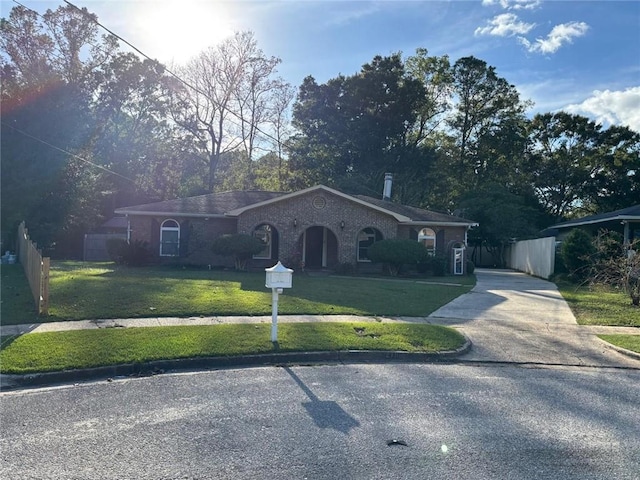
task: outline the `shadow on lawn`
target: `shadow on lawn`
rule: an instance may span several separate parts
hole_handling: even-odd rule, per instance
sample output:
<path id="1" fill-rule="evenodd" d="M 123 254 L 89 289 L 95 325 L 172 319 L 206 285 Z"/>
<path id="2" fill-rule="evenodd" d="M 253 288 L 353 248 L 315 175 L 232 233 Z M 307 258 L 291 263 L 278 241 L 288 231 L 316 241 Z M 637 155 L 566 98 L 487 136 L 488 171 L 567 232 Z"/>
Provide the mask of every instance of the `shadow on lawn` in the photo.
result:
<path id="1" fill-rule="evenodd" d="M 3 306 L 3 323 L 7 325 L 38 322 L 53 322 L 67 320 L 116 318 L 164 317 L 168 316 L 267 315 L 271 313 L 271 292 L 265 285 L 265 275 L 261 272 L 242 272 L 196 268 L 183 268 L 174 266 L 126 267 L 108 263 L 56 262 L 52 265 L 50 293 L 50 315 L 46 317 L 26 314 L 24 308 L 18 308 L 16 316 L 5 316 L 8 306 L 6 300 Z M 406 316 L 424 316 L 471 287 L 463 287 L 425 284 L 419 281 L 386 279 L 370 279 L 354 277 L 314 277 L 294 272 L 293 289 L 287 289 L 281 297 L 280 314 L 312 314 L 327 315 L 340 314 Z"/>

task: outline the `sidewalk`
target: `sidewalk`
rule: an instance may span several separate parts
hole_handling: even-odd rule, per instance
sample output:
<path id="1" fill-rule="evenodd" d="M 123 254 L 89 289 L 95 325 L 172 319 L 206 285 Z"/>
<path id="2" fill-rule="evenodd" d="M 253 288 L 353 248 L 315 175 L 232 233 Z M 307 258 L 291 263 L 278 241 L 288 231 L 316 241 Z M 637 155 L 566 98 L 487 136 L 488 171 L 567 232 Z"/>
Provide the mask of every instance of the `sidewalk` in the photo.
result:
<path id="1" fill-rule="evenodd" d="M 145 318 L 89 320 L 54 322 L 0 326 L 0 335 L 20 335 L 30 333 L 38 333 L 62 331 L 90 329 L 121 328 L 133 328 L 171 326 L 186 326 L 232 324 L 272 323 L 272 316 L 215 316 L 211 317 L 190 317 L 186 318 L 174 317 L 153 317 Z M 427 317 L 366 317 L 351 315 L 278 315 L 278 323 L 344 322 L 378 322 L 385 323 L 394 322 L 417 323 L 431 323 Z"/>
<path id="2" fill-rule="evenodd" d="M 640 335 L 640 328 L 626 327 L 582 326 L 577 324 L 573 314 L 553 283 L 513 271 L 478 269 L 476 273 L 478 282 L 473 289 L 426 317 L 363 317 L 351 315 L 278 315 L 278 322 L 403 322 L 445 325 L 459 330 L 470 341 L 460 352 L 450 352 L 445 356 L 449 360 L 456 357 L 457 361 L 623 368 L 640 369 L 640 354 L 617 348 L 597 338 L 599 334 L 627 334 Z M 85 329 L 128 328 L 192 325 L 213 325 L 237 323 L 271 323 L 271 316 L 213 316 L 215 317 L 112 319 L 58 322 L 0 326 L 1 336 Z M 360 356 L 352 352 L 313 352 L 286 356 L 249 356 L 227 359 L 223 363 L 217 362 L 215 367 L 273 364 L 292 362 L 308 363 L 354 361 L 382 362 L 387 361 L 435 361 L 445 359 L 436 355 L 411 356 L 397 352 L 361 352 Z M 76 372 L 77 380 L 136 373 L 142 367 L 129 365 Z M 179 361 L 182 368 L 212 368 L 211 364 L 201 359 Z M 50 383 L 65 381 L 73 372 L 59 372 L 59 374 L 44 374 L 42 380 L 50 379 Z M 177 368 L 175 362 L 156 362 L 146 366 L 146 370 Z M 19 385 L 23 380 L 0 374 L 0 382 L 3 387 Z"/>
<path id="3" fill-rule="evenodd" d="M 78 330 L 117 328 L 135 328 L 169 326 L 186 326 L 232 324 L 271 323 L 271 316 L 215 316 L 211 317 L 159 317 L 120 319 L 106 319 L 52 322 L 0 326 L 0 336 L 21 335 L 31 333 L 37 333 Z M 447 325 L 463 330 L 470 324 L 462 318 L 447 317 L 445 310 L 441 309 L 428 317 L 388 317 L 384 316 L 370 317 L 365 317 L 353 315 L 278 315 L 278 323 L 346 322 L 368 322 L 391 323 L 389 322 L 440 324 Z M 574 325 L 578 329 L 593 335 L 610 334 L 623 334 L 640 335 L 640 329 L 636 327 L 587 326 Z"/>

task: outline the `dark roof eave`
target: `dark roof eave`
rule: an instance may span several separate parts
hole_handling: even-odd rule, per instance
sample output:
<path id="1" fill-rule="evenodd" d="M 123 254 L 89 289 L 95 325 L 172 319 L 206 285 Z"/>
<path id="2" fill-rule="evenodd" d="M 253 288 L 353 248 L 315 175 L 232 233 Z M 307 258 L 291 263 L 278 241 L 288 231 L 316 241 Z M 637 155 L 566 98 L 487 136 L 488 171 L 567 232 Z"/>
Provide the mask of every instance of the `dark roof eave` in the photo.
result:
<path id="1" fill-rule="evenodd" d="M 118 209 L 114 211 L 117 214 L 123 214 L 127 216 L 155 216 L 178 217 L 201 218 L 236 218 L 225 214 L 190 213 L 178 212 L 148 211 L 134 210 Z"/>
<path id="2" fill-rule="evenodd" d="M 411 221 L 399 222 L 400 225 L 419 226 L 431 225 L 434 226 L 463 226 L 470 227 L 479 226 L 479 223 L 471 221 L 461 221 L 457 222 L 453 221 L 449 222 L 438 221 L 420 220 L 413 220 Z"/>
<path id="3" fill-rule="evenodd" d="M 560 229 L 565 228 L 569 228 L 578 226 L 612 222 L 613 221 L 640 221 L 640 216 L 624 215 L 618 215 L 618 216 L 582 221 L 576 221 L 566 222 L 554 225 L 552 228 Z"/>

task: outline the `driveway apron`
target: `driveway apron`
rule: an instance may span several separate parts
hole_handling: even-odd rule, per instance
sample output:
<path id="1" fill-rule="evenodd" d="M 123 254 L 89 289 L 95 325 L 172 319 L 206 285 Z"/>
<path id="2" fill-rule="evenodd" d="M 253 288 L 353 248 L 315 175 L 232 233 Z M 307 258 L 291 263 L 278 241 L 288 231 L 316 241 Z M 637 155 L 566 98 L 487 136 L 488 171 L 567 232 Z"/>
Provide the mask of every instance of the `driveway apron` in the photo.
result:
<path id="1" fill-rule="evenodd" d="M 451 326 L 461 331 L 473 342 L 473 349 L 461 358 L 468 361 L 484 361 L 563 365 L 618 367 L 640 367 L 640 360 L 623 355 L 597 337 L 594 328 L 578 325 L 572 312 L 553 283 L 515 271 L 503 270 L 476 269 L 477 283 L 472 290 L 432 313 L 428 319 L 431 323 Z M 636 327 L 632 333 L 640 333 Z M 620 329 L 622 333 L 631 329 Z"/>

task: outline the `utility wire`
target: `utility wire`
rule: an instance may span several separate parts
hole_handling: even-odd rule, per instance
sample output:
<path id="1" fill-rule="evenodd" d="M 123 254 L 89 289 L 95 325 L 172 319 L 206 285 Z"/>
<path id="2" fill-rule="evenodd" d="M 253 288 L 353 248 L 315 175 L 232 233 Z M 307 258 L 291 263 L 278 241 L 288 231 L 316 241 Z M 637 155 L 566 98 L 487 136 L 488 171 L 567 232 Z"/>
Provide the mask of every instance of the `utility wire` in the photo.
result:
<path id="1" fill-rule="evenodd" d="M 34 140 L 56 150 L 68 155 L 94 167 L 104 171 L 108 173 L 119 177 L 135 184 L 134 180 L 111 170 L 103 166 L 90 161 L 80 156 L 50 143 L 42 139 L 32 135 L 26 132 L 3 121 L 0 122 L 4 126 L 8 127 L 24 136 Z"/>
<path id="2" fill-rule="evenodd" d="M 50 26 L 46 22 L 44 15 L 33 9 L 25 5 L 17 0 L 12 0 L 13 2 L 29 11 L 34 13 L 45 21 L 45 25 L 49 30 L 52 33 Z M 88 45 L 90 45 L 110 57 L 115 57 L 114 52 L 110 52 L 106 50 L 102 46 L 89 42 L 87 42 Z M 59 60 L 63 57 L 58 55 L 54 57 Z"/>
<path id="3" fill-rule="evenodd" d="M 62 148 L 52 144 L 21 129 L 2 121 L 1 124 L 19 133 L 24 136 L 43 144 L 49 147 L 79 160 L 95 168 L 102 170 L 107 173 L 121 178 L 137 186 L 136 182 L 132 179 L 91 161 L 87 159 Z M 34 13 L 44 19 L 44 16 L 35 10 L 23 4 L 17 0 L 13 0 L 14 3 Z M 92 46 L 100 50 L 108 56 L 115 56 L 113 52 L 109 52 L 98 45 L 92 43 L 88 43 Z"/>
<path id="4" fill-rule="evenodd" d="M 150 57 L 125 39 L 100 23 L 99 21 L 94 18 L 89 16 L 90 20 L 103 29 L 133 49 L 145 58 L 151 61 L 162 65 L 165 71 L 184 85 L 196 92 L 208 98 L 208 95 L 200 89 L 182 78 L 156 59 Z M 248 124 L 265 137 L 275 142 L 280 147 L 286 146 L 279 140 L 268 133 L 261 130 L 258 126 L 247 120 L 232 110 L 228 110 L 228 112 L 242 122 Z M 65 3 L 79 11 L 84 15 L 87 13 L 67 0 L 63 0 Z M 234 125 L 238 126 L 235 122 Z"/>
<path id="5" fill-rule="evenodd" d="M 159 61 L 150 57 L 132 44 L 90 16 L 87 18 L 114 37 L 123 42 L 145 58 L 162 66 L 163 70 L 189 88 L 198 93 L 207 97 L 209 96 L 200 89 L 182 78 Z M 275 142 L 278 146 L 282 147 L 285 145 L 274 137 L 255 126 L 256 131 Z M 16 4 L 34 13 L 44 20 L 44 16 L 35 10 L 25 5 L 17 0 L 11 0 Z M 88 42 L 88 44 L 101 51 L 111 57 L 115 57 L 117 52 L 110 52 L 98 45 Z M 239 119 L 241 122 L 253 125 L 250 121 L 246 120 L 232 110 L 227 110 L 227 112 Z M 64 2 L 87 17 L 86 12 L 70 2 L 66 1 Z M 228 122 L 237 127 L 242 128 L 238 124 L 227 119 Z M 56 56 L 59 60 L 62 57 Z"/>
<path id="6" fill-rule="evenodd" d="M 108 173 L 126 180 L 135 184 L 134 180 L 84 158 L 78 155 L 61 148 L 5 122 L 0 122 L 5 126 L 29 138 L 68 155 L 96 168 L 100 169 Z M 151 61 L 162 65 L 165 71 L 184 85 L 196 92 L 207 97 L 207 94 L 181 77 L 157 60 L 150 57 L 125 39 L 108 28 L 89 15 L 88 18 L 98 26 L 133 49 L 145 58 Z M 270 139 L 281 147 L 286 146 L 276 138 L 269 134 L 231 110 L 227 111 L 242 122 L 248 124 L 254 128 L 265 137 Z M 14 3 L 34 13 L 40 17 L 44 18 L 42 14 L 23 4 L 17 0 L 13 0 Z M 91 43 L 89 44 L 110 56 L 115 56 L 114 52 L 108 52 L 99 46 Z M 86 12 L 70 2 L 66 0 L 63 1 L 86 16 Z"/>

